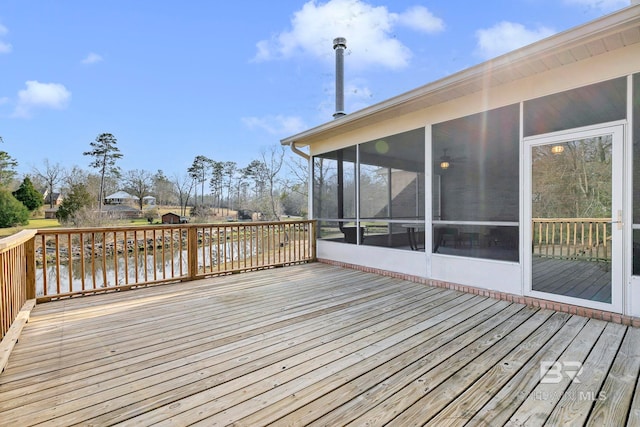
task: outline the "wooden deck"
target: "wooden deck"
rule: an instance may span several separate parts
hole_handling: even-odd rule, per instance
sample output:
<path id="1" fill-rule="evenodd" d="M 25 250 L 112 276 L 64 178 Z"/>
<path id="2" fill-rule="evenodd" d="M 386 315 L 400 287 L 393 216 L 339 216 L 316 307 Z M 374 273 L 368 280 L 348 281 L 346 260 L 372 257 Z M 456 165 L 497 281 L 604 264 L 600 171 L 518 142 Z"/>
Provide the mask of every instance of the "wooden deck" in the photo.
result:
<path id="1" fill-rule="evenodd" d="M 550 311 L 332 266 L 317 263 L 54 302 L 37 305 L 0 379 L 0 424 L 4 426 L 51 425 L 247 425 L 473 425 L 586 425 L 603 426 L 640 425 L 640 329 Z M 541 371 L 541 366 L 552 366 L 552 372 Z"/>
<path id="2" fill-rule="evenodd" d="M 581 260 L 567 260 L 547 258 L 532 256 L 533 290 L 595 301 L 610 303 L 612 294 L 610 263 Z"/>

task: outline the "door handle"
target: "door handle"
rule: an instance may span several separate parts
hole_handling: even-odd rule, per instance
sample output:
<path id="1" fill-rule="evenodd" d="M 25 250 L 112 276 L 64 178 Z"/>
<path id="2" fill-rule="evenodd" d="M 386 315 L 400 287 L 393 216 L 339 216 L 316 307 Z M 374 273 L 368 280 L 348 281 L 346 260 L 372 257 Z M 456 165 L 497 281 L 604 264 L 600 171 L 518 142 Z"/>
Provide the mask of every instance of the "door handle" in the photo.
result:
<path id="1" fill-rule="evenodd" d="M 613 221 L 612 219 L 611 224 L 617 224 L 617 228 L 618 230 L 622 230 L 623 229 L 622 210 L 618 210 L 617 219 L 618 220 Z"/>

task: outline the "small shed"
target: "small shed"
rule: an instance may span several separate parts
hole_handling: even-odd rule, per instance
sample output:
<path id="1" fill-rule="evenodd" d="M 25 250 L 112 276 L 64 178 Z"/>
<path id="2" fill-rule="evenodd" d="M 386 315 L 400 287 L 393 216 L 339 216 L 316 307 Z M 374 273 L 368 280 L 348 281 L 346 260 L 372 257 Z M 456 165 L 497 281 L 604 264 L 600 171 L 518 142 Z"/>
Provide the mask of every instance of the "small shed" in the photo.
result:
<path id="1" fill-rule="evenodd" d="M 172 212 L 168 212 L 170 213 L 166 213 L 161 216 L 162 222 L 164 224 L 178 224 L 187 223 L 188 219 L 185 217 L 176 214 Z"/>
<path id="2" fill-rule="evenodd" d="M 59 207 L 60 206 L 55 206 L 52 208 L 48 208 L 48 207 L 44 209 L 44 215 L 45 219 L 56 219 L 56 214 Z"/>

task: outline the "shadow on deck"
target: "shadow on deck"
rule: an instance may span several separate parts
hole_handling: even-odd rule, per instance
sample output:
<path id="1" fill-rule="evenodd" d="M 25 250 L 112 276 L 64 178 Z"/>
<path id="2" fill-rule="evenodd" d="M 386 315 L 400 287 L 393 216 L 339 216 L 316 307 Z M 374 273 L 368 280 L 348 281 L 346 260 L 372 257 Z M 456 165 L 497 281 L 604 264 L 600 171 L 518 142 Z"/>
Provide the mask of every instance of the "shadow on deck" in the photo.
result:
<path id="1" fill-rule="evenodd" d="M 119 423 L 134 425 L 166 424 L 181 425 L 357 425 L 408 424 L 457 425 L 586 425 L 638 425 L 640 421 L 640 391 L 637 386 L 640 363 L 640 329 L 404 281 L 397 279 L 316 263 L 41 304 L 35 308 L 0 380 L 0 425 L 108 425 Z"/>

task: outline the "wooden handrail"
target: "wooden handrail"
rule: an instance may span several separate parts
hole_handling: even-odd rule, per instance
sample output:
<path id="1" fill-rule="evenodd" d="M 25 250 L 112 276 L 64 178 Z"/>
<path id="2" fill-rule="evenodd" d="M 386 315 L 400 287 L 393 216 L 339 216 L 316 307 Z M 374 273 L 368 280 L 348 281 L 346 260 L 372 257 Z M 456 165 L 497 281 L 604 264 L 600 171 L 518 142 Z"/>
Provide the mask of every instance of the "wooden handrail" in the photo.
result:
<path id="1" fill-rule="evenodd" d="M 18 316 L 26 301 L 34 297 L 35 289 L 35 283 L 32 268 L 34 267 L 29 263 L 34 259 L 29 256 L 29 246 L 32 242 L 37 230 L 24 230 L 0 240 L 0 339 L 2 339 Z"/>
<path id="2" fill-rule="evenodd" d="M 23 244 L 34 237 L 38 230 L 22 230 L 14 234 L 0 239 L 0 253 L 4 252 L 18 246 Z"/>
<path id="3" fill-rule="evenodd" d="M 534 255 L 545 257 L 561 259 L 577 259 L 590 261 L 611 262 L 611 248 L 609 242 L 611 235 L 611 218 L 533 218 L 532 223 L 532 246 Z"/>
<path id="4" fill-rule="evenodd" d="M 537 222 L 582 222 L 606 223 L 612 221 L 611 218 L 533 218 L 532 221 Z"/>
<path id="5" fill-rule="evenodd" d="M 33 247 L 36 269 L 36 298 L 41 301 L 82 294 L 124 289 L 161 283 L 193 280 L 209 276 L 285 265 L 315 260 L 315 221 L 311 220 L 267 222 L 232 222 L 220 224 L 184 224 L 81 228 L 65 228 L 40 230 L 35 237 Z"/>

